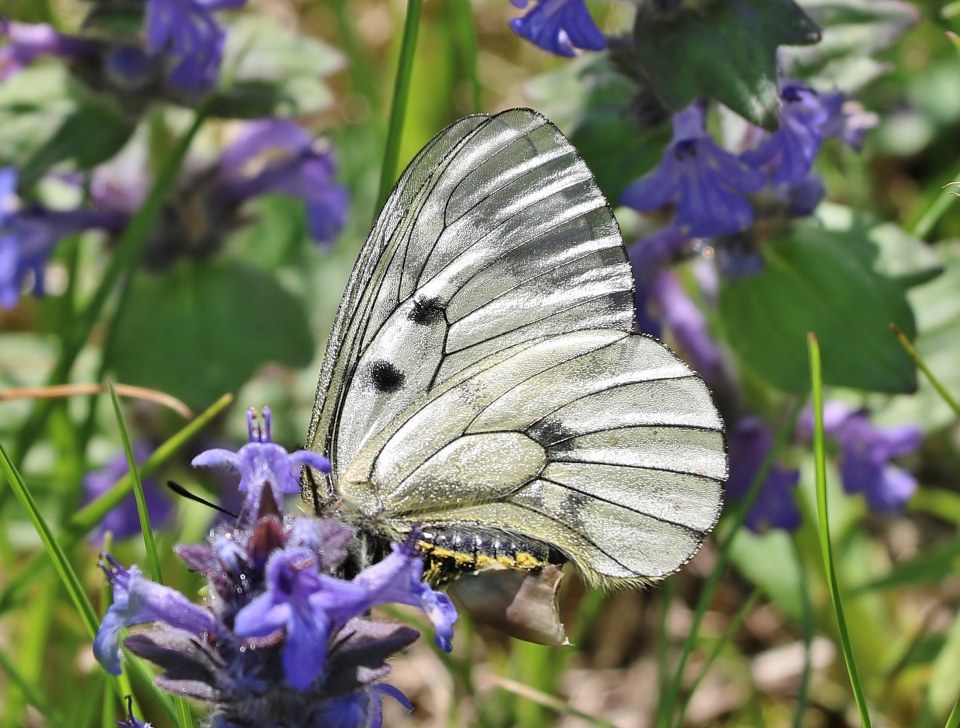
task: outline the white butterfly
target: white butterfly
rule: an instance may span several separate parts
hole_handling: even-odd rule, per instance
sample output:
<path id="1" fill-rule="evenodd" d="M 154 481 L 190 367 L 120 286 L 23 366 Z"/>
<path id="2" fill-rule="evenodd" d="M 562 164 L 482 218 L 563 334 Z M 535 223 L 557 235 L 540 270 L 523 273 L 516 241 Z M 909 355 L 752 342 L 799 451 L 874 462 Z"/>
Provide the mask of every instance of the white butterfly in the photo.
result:
<path id="1" fill-rule="evenodd" d="M 417 529 L 431 580 L 444 583 L 459 574 L 507 574 L 504 603 L 471 605 L 513 632 L 536 641 L 561 641 L 563 627 L 522 624 L 533 619 L 513 599 L 530 574 L 536 581 L 534 612 L 552 612 L 558 564 L 570 560 L 589 584 L 639 584 L 671 574 L 690 558 L 718 518 L 727 465 L 722 422 L 703 381 L 655 339 L 634 333 L 633 279 L 617 223 L 587 166 L 557 128 L 533 110 L 517 109 L 461 119 L 437 135 L 409 165 L 388 199 L 354 267 L 328 343 L 307 445 L 331 459 L 330 476 L 312 473 L 311 496 L 318 511 L 334 513 L 359 529 L 362 550 L 375 551 Z M 461 577 L 456 585 L 470 602 L 498 589 L 486 580 L 478 590 Z M 360 561 L 378 558 L 376 553 L 361 553 Z"/>

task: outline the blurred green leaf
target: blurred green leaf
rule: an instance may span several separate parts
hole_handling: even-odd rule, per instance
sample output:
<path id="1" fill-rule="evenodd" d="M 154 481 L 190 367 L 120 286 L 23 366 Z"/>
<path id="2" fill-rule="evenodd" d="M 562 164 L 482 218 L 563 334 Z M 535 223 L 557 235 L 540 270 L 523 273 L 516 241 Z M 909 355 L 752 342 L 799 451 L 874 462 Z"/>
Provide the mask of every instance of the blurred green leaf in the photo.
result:
<path id="1" fill-rule="evenodd" d="M 181 265 L 164 275 L 142 275 L 137 278 L 116 332 L 115 366 L 119 380 L 159 389 L 175 395 L 193 407 L 202 407 L 225 391 L 234 391 L 266 362 L 277 362 L 293 367 L 306 366 L 314 353 L 314 344 L 303 304 L 266 273 L 231 260 Z"/>
<path id="2" fill-rule="evenodd" d="M 114 98 L 93 92 L 70 75 L 64 66 L 43 64 L 20 71 L 6 80 L 0 86 L 0 163 L 16 165 L 20 170 L 21 182 L 29 186 L 54 165 L 69 163 L 73 169 L 90 169 L 114 155 L 132 134 L 137 119 L 127 116 Z"/>
<path id="3" fill-rule="evenodd" d="M 945 718 L 953 705 L 957 695 L 960 691 L 960 615 L 955 620 L 948 634 L 942 649 L 935 660 L 929 682 L 926 697 L 927 707 L 933 715 Z"/>
<path id="4" fill-rule="evenodd" d="M 943 264 L 936 250 L 894 223 L 878 220 L 868 213 L 831 203 L 823 203 L 816 209 L 816 217 L 827 230 L 844 235 L 848 240 L 852 238 L 866 241 L 875 247 L 874 251 L 864 248 L 871 258 L 873 270 L 908 287 L 925 283 L 943 272 Z"/>
<path id="5" fill-rule="evenodd" d="M 889 324 L 894 321 L 911 340 L 915 334 L 913 315 L 901 285 L 872 269 L 877 249 L 868 239 L 828 230 L 813 224 L 796 225 L 792 239 L 769 243 L 764 249 L 766 265 L 759 275 L 726 281 L 720 291 L 719 307 L 729 342 L 744 363 L 781 390 L 803 392 L 809 385 L 807 365 L 803 357 L 807 332 L 815 332 L 824 353 L 824 384 L 872 391 L 894 393 L 915 391 L 917 383 L 914 364 L 889 331 Z"/>
<path id="6" fill-rule="evenodd" d="M 906 562 L 897 565 L 886 575 L 855 587 L 856 592 L 883 590 L 928 583 L 937 582 L 952 574 L 960 573 L 960 538 L 938 548 L 930 550 Z"/>
<path id="7" fill-rule="evenodd" d="M 635 52 L 644 75 L 650 80 L 662 101 L 673 111 L 680 111 L 700 95 L 719 101 L 752 123 L 773 130 L 778 126 L 780 102 L 777 86 L 777 48 L 783 45 L 805 45 L 817 42 L 820 30 L 793 0 L 724 0 L 694 7 L 686 5 L 674 17 L 654 19 L 640 7 L 634 29 Z"/>
<path id="8" fill-rule="evenodd" d="M 217 94 L 210 111 L 215 115 L 242 118 L 254 118 L 276 114 L 299 115 L 319 112 L 333 104 L 333 95 L 322 79 L 342 69 L 345 61 L 342 53 L 320 40 L 285 29 L 263 15 L 244 14 L 229 25 L 223 66 L 232 82 L 229 88 Z"/>
<path id="9" fill-rule="evenodd" d="M 960 298 L 956 294 L 960 287 L 960 245 L 942 246 L 937 247 L 945 269 L 943 274 L 928 283 L 911 289 L 907 297 L 916 315 L 918 334 L 914 342 L 915 348 L 931 371 L 949 392 L 956 396 L 960 395 Z M 922 377 L 916 395 L 876 403 L 878 421 L 889 424 L 915 422 L 928 432 L 945 426 L 955 420 L 955 415 L 926 377 Z"/>
<path id="10" fill-rule="evenodd" d="M 789 48 L 783 55 L 789 73 L 820 81 L 824 86 L 835 87 L 847 92 L 855 91 L 888 69 L 889 65 L 872 59 L 872 55 L 891 46 L 900 36 L 921 19 L 921 12 L 911 4 L 897 0 L 800 0 L 804 10 L 823 31 L 822 42 L 803 48 Z"/>
<path id="11" fill-rule="evenodd" d="M 602 191 L 612 205 L 616 206 L 624 188 L 657 165 L 670 138 L 669 124 L 651 126 L 643 123 L 635 105 L 640 90 L 636 83 L 613 70 L 604 58 L 585 58 L 566 64 L 558 69 L 531 79 L 524 86 L 525 93 L 544 114 L 564 130 L 593 172 Z"/>

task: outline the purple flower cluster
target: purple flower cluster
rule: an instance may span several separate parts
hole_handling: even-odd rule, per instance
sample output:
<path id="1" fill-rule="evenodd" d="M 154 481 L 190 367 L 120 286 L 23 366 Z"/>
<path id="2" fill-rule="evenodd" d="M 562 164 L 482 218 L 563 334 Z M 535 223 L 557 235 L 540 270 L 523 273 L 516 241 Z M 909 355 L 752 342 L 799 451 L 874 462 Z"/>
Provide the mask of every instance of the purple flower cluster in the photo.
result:
<path id="1" fill-rule="evenodd" d="M 348 200 L 347 190 L 335 183 L 336 164 L 332 150 L 294 120 L 267 118 L 242 122 L 233 142 L 223 150 L 221 160 L 199 164 L 189 160 L 174 192 L 150 237 L 145 261 L 148 266 L 162 269 L 184 255 L 201 259 L 220 249 L 227 236 L 250 219 L 243 209 L 249 201 L 267 194 L 287 195 L 303 201 L 309 236 L 322 245 L 329 245 L 344 225 Z M 141 33 L 82 35 L 64 34 L 45 24 L 27 24 L 0 19 L 0 65 L 0 82 L 44 57 L 55 57 L 68 64 L 75 76 L 95 90 L 122 96 L 124 108 L 134 116 L 156 100 L 191 105 L 218 87 L 227 32 L 213 13 L 242 7 L 246 0 L 147 0 L 143 5 L 143 25 Z M 92 171 L 89 206 L 74 210 L 52 210 L 34 202 L 24 203 L 17 197 L 19 172 L 14 167 L 0 168 L 0 308 L 14 308 L 25 291 L 43 296 L 45 267 L 59 239 L 97 228 L 115 238 L 146 200 L 151 163 L 144 152 L 132 163 L 145 141 L 138 135 L 114 158 L 101 164 Z M 33 200 L 32 178 L 24 192 Z"/>
<path id="2" fill-rule="evenodd" d="M 212 12 L 240 8 L 247 0 L 145 0 L 143 38 L 133 35 L 110 40 L 60 33 L 49 25 L 6 22 L 0 30 L 7 38 L 7 43 L 0 51 L 0 79 L 5 78 L 45 56 L 55 56 L 90 67 L 103 67 L 106 77 L 120 92 L 157 86 L 184 100 L 200 96 L 214 89 L 218 82 L 226 33 L 213 16 Z"/>
<path id="3" fill-rule="evenodd" d="M 742 232 L 757 223 L 756 209 L 761 203 L 766 216 L 800 216 L 810 214 L 823 195 L 823 183 L 811 171 L 824 139 L 835 137 L 854 148 L 859 148 L 867 130 L 876 123 L 875 117 L 846 102 L 841 92 L 819 93 L 799 81 L 784 81 L 780 87 L 782 110 L 780 128 L 772 134 L 755 128 L 746 136 L 756 145 L 738 154 L 720 147 L 705 129 L 705 106 L 699 101 L 673 117 L 673 137 L 659 165 L 651 172 L 626 188 L 621 203 L 642 212 L 657 210 L 672 202 L 674 206 L 674 227 L 690 238 L 717 238 Z"/>
<path id="4" fill-rule="evenodd" d="M 575 49 L 599 51 L 607 47 L 606 39 L 591 17 L 584 0 L 534 0 L 535 4 L 524 16 L 510 20 L 510 27 L 517 34 L 543 49 L 560 56 L 571 57 L 575 55 Z M 512 5 L 520 9 L 526 9 L 531 0 L 511 0 Z"/>
<path id="5" fill-rule="evenodd" d="M 140 523 L 134 494 L 130 493 L 122 502 L 105 516 L 91 534 L 91 539 L 94 543 L 101 544 L 107 532 L 111 533 L 114 539 L 120 540 L 140 534 Z M 83 480 L 84 503 L 92 501 L 107 492 L 123 477 L 129 472 L 128 464 L 124 453 L 120 453 L 111 459 L 102 469 L 88 473 Z M 172 504 L 162 491 L 161 487 L 155 478 L 144 478 L 142 484 L 149 518 L 152 525 L 161 526 L 172 513 Z M 141 464 L 148 458 L 151 448 L 146 442 L 136 441 L 132 443 L 135 462 Z"/>
<path id="6" fill-rule="evenodd" d="M 849 494 L 862 493 L 870 510 L 879 513 L 892 513 L 901 511 L 918 486 L 915 476 L 890 461 L 916 452 L 922 440 L 920 429 L 912 425 L 880 428 L 871 424 L 868 410 L 852 408 L 842 402 L 828 402 L 824 408 L 824 433 L 839 445 L 839 467 L 843 488 Z M 795 501 L 795 493 L 800 474 L 796 468 L 786 469 L 775 463 L 769 469 L 746 518 L 746 526 L 757 533 L 772 529 L 794 530 L 800 525 L 801 515 Z M 740 418 L 729 436 L 729 450 L 731 470 L 726 492 L 735 502 L 747 496 L 752 483 L 773 446 L 773 437 L 768 426 L 758 417 L 749 415 Z M 797 423 L 797 435 L 808 442 L 813 435 L 813 413 L 807 409 Z"/>
<path id="7" fill-rule="evenodd" d="M 668 330 L 699 372 L 714 384 L 729 378 L 724 369 L 720 350 L 710 333 L 705 316 L 687 292 L 676 275 L 666 270 L 667 264 L 688 254 L 707 252 L 714 271 L 710 276 L 742 277 L 758 273 L 764 265 L 759 249 L 763 236 L 776 229 L 783 220 L 811 215 L 826 192 L 822 181 L 811 169 L 825 139 L 835 137 L 858 149 L 868 128 L 877 121 L 838 92 L 820 94 L 798 81 L 784 81 L 780 88 L 783 107 L 780 129 L 771 133 L 750 126 L 744 136 L 749 147 L 742 151 L 724 149 L 706 129 L 706 104 L 700 100 L 672 117 L 673 135 L 657 167 L 625 188 L 620 202 L 640 212 L 651 212 L 672 204 L 673 222 L 633 243 L 629 251 L 635 278 L 639 329 L 657 336 Z"/>
<path id="8" fill-rule="evenodd" d="M 795 530 L 801 524 L 801 514 L 794 497 L 800 474 L 798 468 L 786 469 L 775 463 L 770 466 L 745 519 L 745 525 L 754 532 L 761 533 L 772 529 Z M 731 469 L 726 493 L 734 501 L 742 500 L 750 493 L 750 489 L 773 445 L 773 435 L 762 419 L 752 415 L 748 415 L 739 419 L 729 436 L 728 445 Z"/>
<path id="9" fill-rule="evenodd" d="M 434 591 L 421 580 L 423 565 L 410 543 L 394 547 L 391 554 L 347 581 L 334 575 L 346 559 L 353 532 L 349 527 L 332 520 L 283 515 L 282 495 L 299 491 L 297 474 L 303 464 L 325 471 L 330 465 L 318 454 L 306 452 L 289 453 L 269 440 L 270 411 L 264 410 L 264 428 L 257 428 L 250 417 L 250 442 L 234 453 L 218 449 L 197 456 L 196 465 L 227 465 L 238 473 L 246 502 L 235 524 L 215 528 L 204 545 L 179 545 L 175 551 L 188 566 L 207 577 L 209 593 L 200 607 L 178 591 L 146 579 L 136 566 L 125 568 L 107 554 L 101 563 L 114 589 L 114 601 L 105 616 L 93 646 L 96 657 L 109 672 L 119 673 L 121 634 L 129 626 L 152 623 L 152 628 L 128 635 L 122 644 L 132 652 L 159 665 L 163 671 L 156 681 L 167 690 L 212 704 L 211 726 L 226 728 L 253 725 L 291 726 L 379 726 L 381 697 L 388 695 L 411 707 L 400 691 L 378 682 L 389 672 L 386 659 L 415 640 L 419 633 L 408 627 L 376 621 L 366 616 L 373 607 L 396 602 L 420 608 L 434 624 L 438 646 L 449 651 L 456 612 L 446 595 Z"/>
<path id="10" fill-rule="evenodd" d="M 917 426 L 909 425 L 879 428 L 870 423 L 869 410 L 852 408 L 841 402 L 830 402 L 824 406 L 824 433 L 839 445 L 839 469 L 844 490 L 850 494 L 862 493 L 869 508 L 876 512 L 889 513 L 901 511 L 919 486 L 914 476 L 904 469 L 891 463 L 892 459 L 910 455 L 919 449 L 923 435 Z M 813 436 L 813 413 L 808 411 L 803 414 L 798 424 L 798 433 L 807 440 Z"/>

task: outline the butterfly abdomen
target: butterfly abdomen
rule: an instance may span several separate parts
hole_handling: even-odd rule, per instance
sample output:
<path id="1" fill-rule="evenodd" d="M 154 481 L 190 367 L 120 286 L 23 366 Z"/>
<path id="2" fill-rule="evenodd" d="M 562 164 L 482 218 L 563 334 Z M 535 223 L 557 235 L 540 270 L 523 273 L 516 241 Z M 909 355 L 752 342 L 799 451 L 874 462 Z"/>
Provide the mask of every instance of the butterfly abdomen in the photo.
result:
<path id="1" fill-rule="evenodd" d="M 424 578 L 434 585 L 443 585 L 466 573 L 493 568 L 507 568 L 533 572 L 552 564 L 560 565 L 569 561 L 561 551 L 543 542 L 475 524 L 456 524 L 437 527 L 426 527 L 419 533 L 418 546 L 424 557 L 426 564 Z"/>

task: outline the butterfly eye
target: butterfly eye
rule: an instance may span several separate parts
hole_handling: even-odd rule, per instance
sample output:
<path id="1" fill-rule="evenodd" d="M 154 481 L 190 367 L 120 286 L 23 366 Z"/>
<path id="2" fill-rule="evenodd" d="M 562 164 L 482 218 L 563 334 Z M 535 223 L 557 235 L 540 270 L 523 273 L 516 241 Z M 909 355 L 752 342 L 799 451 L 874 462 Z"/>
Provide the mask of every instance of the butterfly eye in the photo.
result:
<path id="1" fill-rule="evenodd" d="M 413 306 L 408 315 L 408 318 L 415 323 L 425 325 L 431 325 L 437 322 L 444 313 L 445 309 L 438 298 L 418 298 L 413 300 Z"/>
<path id="2" fill-rule="evenodd" d="M 370 369 L 370 376 L 374 386 L 379 392 L 394 392 L 400 389 L 403 385 L 405 378 L 403 374 L 395 365 L 388 361 L 384 360 L 377 360 L 372 363 Z"/>

